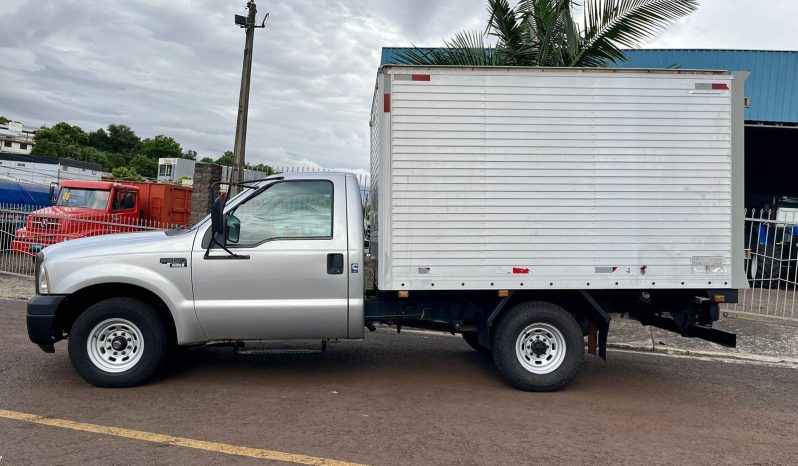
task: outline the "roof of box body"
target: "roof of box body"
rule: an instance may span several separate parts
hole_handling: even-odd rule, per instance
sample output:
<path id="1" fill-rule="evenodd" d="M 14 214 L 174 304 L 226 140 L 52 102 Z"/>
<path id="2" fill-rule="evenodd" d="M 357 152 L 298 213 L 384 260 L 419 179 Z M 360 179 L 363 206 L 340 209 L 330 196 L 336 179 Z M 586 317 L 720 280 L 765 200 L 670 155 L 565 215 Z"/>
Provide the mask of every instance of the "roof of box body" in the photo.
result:
<path id="1" fill-rule="evenodd" d="M 745 110 L 746 121 L 777 123 L 798 124 L 798 51 L 725 50 L 691 49 L 644 49 L 626 51 L 628 61 L 617 66 L 626 68 L 663 69 L 677 67 L 681 69 L 700 70 L 750 71 L 751 75 L 746 82 L 746 95 L 750 100 L 750 107 Z M 400 54 L 409 48 L 382 48 L 381 65 L 397 64 Z"/>

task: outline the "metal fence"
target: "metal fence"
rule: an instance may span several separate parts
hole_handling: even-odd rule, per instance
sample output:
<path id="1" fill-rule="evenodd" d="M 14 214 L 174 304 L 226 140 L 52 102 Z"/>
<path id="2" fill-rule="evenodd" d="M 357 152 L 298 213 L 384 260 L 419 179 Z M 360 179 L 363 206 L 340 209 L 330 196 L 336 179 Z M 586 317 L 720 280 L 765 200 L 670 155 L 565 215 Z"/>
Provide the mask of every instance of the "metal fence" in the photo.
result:
<path id="1" fill-rule="evenodd" d="M 179 228 L 178 225 L 103 212 L 77 211 L 73 209 L 54 209 L 43 206 L 15 205 L 0 204 L 0 273 L 4 273 L 25 276 L 34 276 L 33 259 L 38 251 L 49 245 L 85 237 L 116 233 L 122 233 Z"/>
<path id="2" fill-rule="evenodd" d="M 762 315 L 798 321 L 798 209 L 780 209 L 774 212 L 770 210 L 747 210 L 745 218 L 745 271 L 751 288 L 740 290 L 738 303 L 725 306 L 726 310 L 750 314 Z"/>

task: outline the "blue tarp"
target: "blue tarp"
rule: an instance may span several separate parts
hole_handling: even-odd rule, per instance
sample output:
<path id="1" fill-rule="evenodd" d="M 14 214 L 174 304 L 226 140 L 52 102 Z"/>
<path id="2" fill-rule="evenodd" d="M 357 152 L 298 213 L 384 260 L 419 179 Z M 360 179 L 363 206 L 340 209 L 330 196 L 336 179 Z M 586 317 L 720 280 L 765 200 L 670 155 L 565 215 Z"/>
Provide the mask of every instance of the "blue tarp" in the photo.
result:
<path id="1" fill-rule="evenodd" d="M 0 179 L 0 205 L 37 206 L 48 206 L 52 205 L 49 190 L 49 186 Z"/>

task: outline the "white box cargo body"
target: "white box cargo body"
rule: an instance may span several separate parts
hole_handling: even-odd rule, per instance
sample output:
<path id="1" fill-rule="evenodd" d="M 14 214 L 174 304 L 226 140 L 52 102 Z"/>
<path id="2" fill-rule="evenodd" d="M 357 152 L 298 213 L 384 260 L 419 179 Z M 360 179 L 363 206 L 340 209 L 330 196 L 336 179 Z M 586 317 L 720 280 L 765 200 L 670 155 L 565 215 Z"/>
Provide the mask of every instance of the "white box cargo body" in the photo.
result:
<path id="1" fill-rule="evenodd" d="M 371 115 L 371 252 L 377 259 L 376 281 L 380 290 L 740 288 L 748 286 L 743 273 L 742 217 L 743 167 L 742 91 L 746 73 L 666 70 L 423 67 L 387 66 L 379 70 Z"/>

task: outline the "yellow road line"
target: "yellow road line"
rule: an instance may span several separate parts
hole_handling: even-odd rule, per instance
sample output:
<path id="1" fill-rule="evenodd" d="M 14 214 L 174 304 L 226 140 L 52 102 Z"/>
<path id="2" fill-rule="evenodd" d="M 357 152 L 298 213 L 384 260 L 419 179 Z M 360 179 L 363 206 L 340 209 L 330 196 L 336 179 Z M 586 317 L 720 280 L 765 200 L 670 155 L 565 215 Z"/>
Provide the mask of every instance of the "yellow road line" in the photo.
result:
<path id="1" fill-rule="evenodd" d="M 233 445 L 172 436 L 141 431 L 71 421 L 0 409 L 0 417 L 13 420 L 55 427 L 138 440 L 160 444 L 171 445 L 225 454 L 293 463 L 307 465 L 330 466 L 363 466 L 352 463 L 317 457 Z"/>

